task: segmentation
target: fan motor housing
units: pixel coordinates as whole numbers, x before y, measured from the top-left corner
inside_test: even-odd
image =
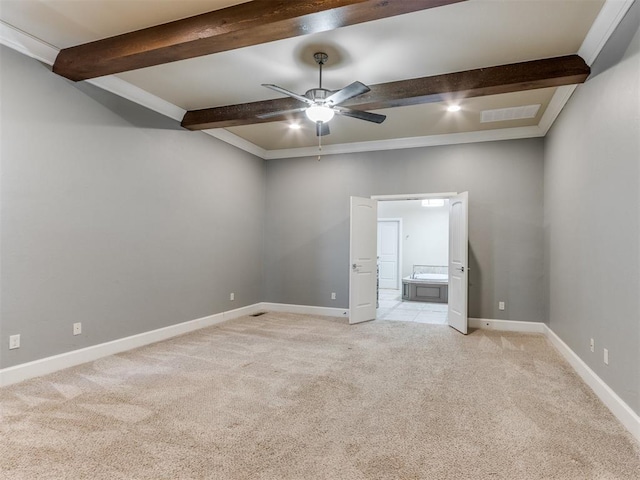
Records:
[[[324,103],[324,100],[334,93],[334,92],[327,89],[321,88],[315,88],[308,90],[305,94],[305,96],[315,102],[320,103]]]

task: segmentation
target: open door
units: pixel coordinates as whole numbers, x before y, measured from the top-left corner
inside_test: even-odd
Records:
[[[464,334],[468,333],[468,310],[467,306],[468,292],[468,192],[464,192],[450,198],[449,209],[449,276],[448,321],[449,325]]]
[[[349,303],[350,312],[349,317],[349,323],[354,324],[375,319],[376,314],[377,284],[377,200],[357,197],[351,197],[350,238],[350,262]]]

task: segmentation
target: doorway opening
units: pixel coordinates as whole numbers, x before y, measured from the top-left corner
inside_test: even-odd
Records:
[[[449,200],[448,296],[447,324],[461,333],[468,334],[468,213],[469,195],[467,191],[459,193],[417,195],[373,196],[369,198],[352,196],[350,200],[349,283],[349,323],[354,324],[375,320],[377,316],[378,291],[377,258],[377,213],[379,201],[428,199],[445,198]]]
[[[447,324],[448,309],[449,198],[443,195],[424,198],[379,198],[378,209],[377,249],[378,269],[378,302],[375,318],[389,320],[436,324]]]

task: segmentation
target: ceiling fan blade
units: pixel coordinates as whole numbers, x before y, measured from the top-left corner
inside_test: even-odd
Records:
[[[334,93],[325,99],[325,103],[329,103],[333,105],[338,105],[343,102],[349,99],[362,94],[370,91],[369,87],[360,82],[356,81],[340,90]]]
[[[306,97],[290,91],[281,87],[271,84],[262,84],[262,86],[286,95],[308,104],[313,104],[312,100]]]
[[[272,112],[256,115],[256,118],[265,119],[283,115],[302,112],[306,110],[308,107],[304,106],[306,107],[297,108],[295,109],[283,110]]]
[[[318,136],[322,136],[329,135],[330,131],[328,123],[324,122],[316,122],[316,135]]]
[[[352,117],[358,119],[367,121],[379,124],[383,123],[386,118],[386,115],[378,114],[370,112],[355,110],[344,107],[335,107],[334,111],[340,115]]]

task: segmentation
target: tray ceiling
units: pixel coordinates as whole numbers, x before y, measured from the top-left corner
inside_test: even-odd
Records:
[[[329,60],[324,70],[324,87],[337,90],[356,80],[372,85],[575,54],[579,53],[605,4],[603,0],[468,0],[414,12],[342,27],[319,33],[297,36],[114,74],[115,78],[181,111],[195,110],[283,98],[277,93],[260,86],[264,83],[272,83],[302,94],[318,84],[318,71],[311,55],[318,50],[328,52]],[[348,145],[434,138],[443,143],[449,134],[453,142],[461,134],[499,132],[530,127],[528,136],[543,135],[550,124],[540,127],[549,106],[554,110],[551,123],[572,89],[550,87],[468,98],[450,93],[443,101],[375,110],[388,116],[381,126],[339,116],[331,121],[331,135],[322,138],[323,144],[346,152]],[[225,0],[209,1],[107,0],[0,0],[0,19],[5,25],[53,47],[54,51],[245,3],[250,7],[266,3]],[[209,133],[246,148],[250,144],[267,159],[270,151],[309,153],[317,143],[314,127],[308,120],[296,118],[216,129]],[[485,110],[541,104],[537,115],[533,119],[480,123],[480,113]],[[449,112],[445,109],[451,102],[462,106],[459,112]],[[289,129],[291,123],[302,124],[299,130]]]

